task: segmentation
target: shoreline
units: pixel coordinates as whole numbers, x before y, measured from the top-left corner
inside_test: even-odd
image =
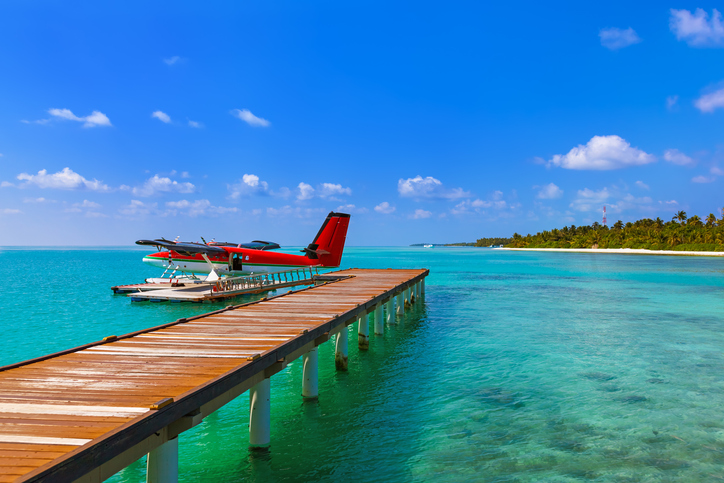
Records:
[[[597,249],[575,248],[493,248],[496,250],[521,251],[567,252],[578,253],[593,253],[616,254],[645,255],[687,256],[699,256],[724,257],[724,252],[698,251],[685,251],[663,250],[633,249],[624,248],[614,249]]]

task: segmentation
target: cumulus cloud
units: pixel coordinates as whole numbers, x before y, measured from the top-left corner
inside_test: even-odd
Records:
[[[617,50],[641,42],[641,40],[637,34],[632,28],[623,29],[612,27],[614,28],[605,28],[600,30],[599,34],[601,45],[611,50]]]
[[[353,214],[363,214],[368,212],[368,209],[363,207],[357,207],[353,204],[342,205],[337,207],[335,211],[344,213]]]
[[[2,181],[1,183],[0,181],[0,188],[14,187],[15,185],[12,183],[6,181]]]
[[[724,108],[724,87],[714,91],[707,94],[703,95],[698,99],[694,103],[695,107],[701,111],[701,112],[708,113],[714,112],[715,110],[720,108]]]
[[[108,117],[100,111],[93,111],[90,115],[83,117],[76,116],[73,112],[68,109],[62,109],[52,108],[47,111],[50,115],[60,119],[80,122],[84,122],[83,127],[112,126],[112,125]]]
[[[17,179],[23,182],[19,187],[26,187],[33,185],[43,189],[47,188],[73,190],[84,189],[101,192],[110,191],[109,187],[96,179],[89,180],[67,167],[62,170],[53,174],[48,174],[46,169],[41,170],[35,175],[24,173],[18,174]]]
[[[695,162],[692,158],[688,156],[676,149],[669,149],[664,152],[664,159],[668,162],[678,165],[683,166],[691,166],[695,164]]]
[[[423,209],[416,209],[414,213],[408,217],[412,219],[424,219],[428,218],[432,216],[432,213]]]
[[[550,184],[542,186],[538,193],[537,192],[536,198],[541,199],[555,199],[559,198],[563,195],[563,191],[558,186],[551,182]]]
[[[308,200],[313,198],[315,190],[312,186],[303,182],[300,182],[297,188],[298,192],[297,197],[298,200]]]
[[[659,201],[659,204],[665,205],[676,206],[679,204],[677,201],[672,199],[673,200],[665,201]]]
[[[163,62],[170,66],[175,64],[179,62],[181,59],[181,57],[179,56],[171,56],[173,57],[163,59]]]
[[[673,111],[677,109],[677,105],[679,97],[678,95],[670,95],[672,96],[667,96],[666,101],[666,106],[669,111]]]
[[[85,199],[82,203],[74,203],[69,207],[65,209],[66,212],[75,213],[84,213],[86,217],[96,218],[103,217],[107,216],[97,211],[101,206],[100,204]]]
[[[610,189],[606,188],[597,191],[586,188],[582,190],[578,190],[575,198],[569,205],[571,209],[581,212],[601,212],[603,205],[605,204],[609,213],[619,213],[623,211],[635,209],[651,209],[652,200],[649,196],[643,197],[636,197],[630,194],[622,191],[614,186]]]
[[[155,111],[151,114],[151,118],[155,118],[165,123],[171,123],[171,119],[169,115],[159,110]]]
[[[616,135],[595,136],[585,145],[579,145],[573,148],[565,155],[555,155],[547,162],[548,167],[561,167],[566,169],[583,170],[611,170],[634,166],[649,164],[656,161],[656,157],[630,145],[627,141]]]
[[[406,197],[416,199],[440,199],[455,200],[457,199],[471,197],[470,193],[465,191],[461,188],[446,189],[440,180],[430,176],[424,178],[419,175],[413,178],[403,179],[398,179],[398,192],[401,197]]]
[[[145,203],[139,200],[131,200],[130,204],[122,207],[119,209],[119,213],[124,216],[135,217],[146,216],[157,211],[157,203]]]
[[[192,201],[184,200],[168,202],[166,204],[167,209],[168,207],[167,215],[175,215],[179,213],[190,217],[205,216],[215,216],[223,214],[236,212],[239,210],[235,207],[224,207],[212,205],[210,201],[206,199]]]
[[[262,181],[257,175],[251,174],[244,174],[241,180],[234,184],[227,185],[230,194],[229,195],[230,198],[236,200],[243,196],[262,195],[269,194],[269,189],[267,181]]]
[[[390,205],[390,203],[385,201],[376,206],[375,206],[374,210],[379,213],[384,214],[389,214],[393,213],[396,209],[396,207]]]
[[[190,120],[188,120],[188,124],[190,127],[197,128],[202,128],[203,126],[203,124],[202,123]]]
[[[316,189],[307,183],[300,182],[297,188],[297,200],[301,201],[308,200],[317,197],[325,199],[340,201],[339,200],[338,196],[351,195],[353,191],[348,187],[343,187],[341,184],[327,183],[318,184]]]
[[[293,216],[299,218],[315,218],[320,216],[325,213],[325,210],[320,208],[310,208],[292,207],[288,205],[279,208],[270,207],[266,209],[267,215],[274,217],[286,217]]]
[[[235,109],[231,111],[232,115],[244,121],[248,124],[252,126],[259,127],[267,127],[271,125],[271,124],[268,120],[255,116],[252,112],[247,109]]]
[[[39,197],[37,198],[26,198],[22,201],[25,203],[55,203],[55,201],[53,200],[49,200],[43,197]]]
[[[22,211],[17,209],[12,209],[7,208],[0,210],[0,213],[8,215],[13,215],[20,214],[24,213]]]
[[[713,166],[710,170],[711,173],[715,175],[720,176],[724,175],[724,170],[716,166]]]
[[[691,181],[695,183],[709,183],[714,182],[716,178],[713,176],[708,176],[701,175],[693,177]]]
[[[148,197],[160,193],[166,192],[191,193],[195,191],[195,186],[189,182],[184,182],[180,183],[167,177],[160,177],[157,175],[154,176],[145,181],[143,185],[133,188],[132,193],[137,196]]]
[[[648,185],[641,181],[636,181],[635,184],[638,187],[645,190],[649,190],[650,188]]]
[[[670,30],[676,35],[677,39],[685,41],[689,46],[696,47],[716,47],[724,45],[724,27],[721,14],[717,9],[713,9],[712,15],[710,20],[708,13],[701,8],[697,8],[693,14],[688,10],[683,10],[670,9]]]

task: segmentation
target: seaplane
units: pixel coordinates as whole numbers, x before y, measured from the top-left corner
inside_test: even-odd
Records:
[[[312,242],[302,250],[303,255],[275,252],[281,246],[277,243],[258,240],[247,243],[211,242],[181,242],[162,238],[151,240],[137,240],[136,245],[154,246],[160,251],[144,256],[143,262],[162,269],[171,270],[169,278],[178,278],[176,271],[196,277],[192,274],[207,274],[204,282],[214,282],[223,277],[235,277],[239,276],[281,272],[301,268],[339,268],[346,239],[350,216],[344,213],[330,212]],[[161,282],[160,278],[152,281]]]

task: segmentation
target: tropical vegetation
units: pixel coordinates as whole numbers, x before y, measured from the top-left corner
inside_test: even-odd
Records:
[[[690,217],[683,211],[677,212],[670,221],[664,221],[660,218],[652,219],[643,219],[625,224],[619,220],[610,227],[595,222],[590,226],[577,226],[573,225],[525,236],[515,233],[512,241],[505,246],[521,248],[624,248],[662,250],[724,251],[724,210],[722,210],[722,217],[718,219],[713,213],[703,219],[696,215]]]

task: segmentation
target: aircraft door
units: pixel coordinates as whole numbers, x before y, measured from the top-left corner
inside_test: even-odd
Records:
[[[242,262],[242,256],[244,255],[238,254],[233,254],[232,261],[233,259],[232,265],[232,269],[235,271],[242,271],[243,267]]]

